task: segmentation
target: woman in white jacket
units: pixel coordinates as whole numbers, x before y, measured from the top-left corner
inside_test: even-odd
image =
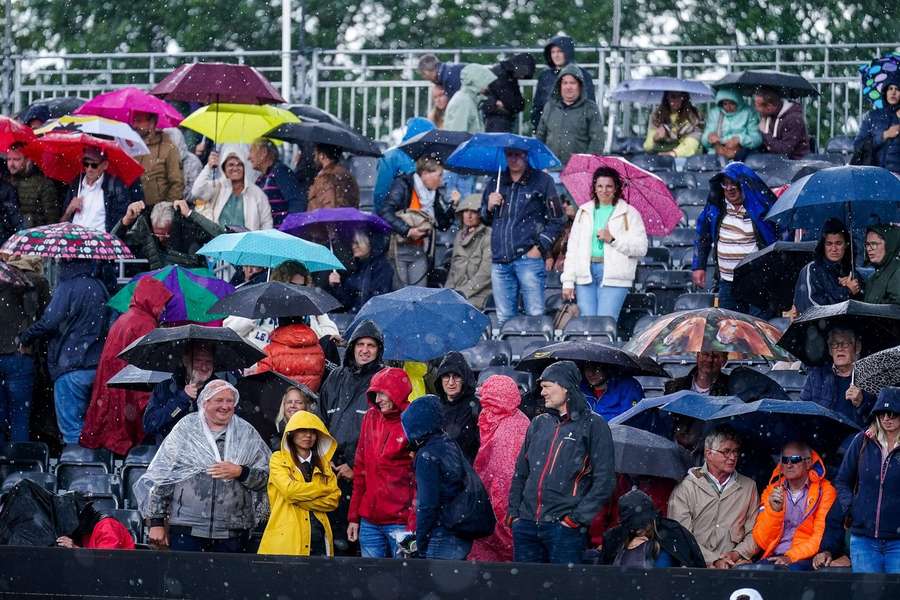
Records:
[[[617,319],[625,299],[634,281],[638,259],[647,253],[648,241],[641,214],[621,198],[624,185],[618,172],[609,167],[599,167],[592,177],[592,200],[580,206],[575,216],[567,246],[565,267],[561,277],[564,300],[576,299],[581,316],[609,316]]]
[[[195,208],[205,217],[225,227],[235,227],[250,230],[269,229],[273,227],[271,208],[266,195],[252,180],[247,154],[241,146],[226,146],[222,148],[221,153],[211,152],[207,163],[193,184],[191,192],[196,201]],[[220,155],[222,158],[220,174],[219,163]]]

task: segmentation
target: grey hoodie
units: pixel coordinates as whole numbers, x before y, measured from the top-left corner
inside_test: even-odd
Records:
[[[571,64],[563,68],[558,75],[552,96],[544,107],[542,116],[534,136],[545,142],[565,166],[572,153],[601,153],[603,144],[603,130],[601,118],[597,104],[586,96],[582,68]],[[581,84],[580,96],[569,106],[564,103],[560,93],[560,83],[566,74],[575,77]]]

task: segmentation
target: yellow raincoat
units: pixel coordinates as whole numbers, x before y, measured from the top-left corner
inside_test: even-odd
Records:
[[[321,420],[312,412],[300,411],[291,418],[285,429],[280,450],[273,453],[270,462],[268,492],[271,514],[258,550],[259,554],[295,555],[306,556],[310,555],[310,518],[316,518],[324,527],[327,556],[333,556],[333,538],[327,513],[338,508],[340,493],[336,476],[331,468],[331,460],[337,448],[337,443]],[[324,467],[324,472],[319,466],[314,466],[312,480],[307,483],[296,465],[288,448],[290,434],[299,429],[315,429],[318,433],[316,453]]]

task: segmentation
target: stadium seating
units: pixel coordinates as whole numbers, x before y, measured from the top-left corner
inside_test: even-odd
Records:
[[[617,339],[617,324],[616,319],[608,316],[588,316],[573,318],[566,324],[562,332],[561,339],[565,341],[570,340],[574,340],[593,341],[605,343],[614,343]]]
[[[629,293],[623,305],[618,318],[617,329],[619,339],[624,340],[630,339],[640,319],[647,317],[653,318],[656,313],[656,298],[654,294],[650,293]]]
[[[667,269],[671,267],[671,254],[668,248],[660,246],[652,246],[647,248],[647,254],[639,259],[639,266],[646,268],[656,268]]]
[[[144,530],[144,521],[139,511],[131,509],[113,509],[106,511],[107,515],[114,518],[127,528],[134,538],[136,544],[141,544],[145,543],[146,538]]]
[[[513,361],[518,360],[529,351],[534,348],[547,343],[553,339],[553,318],[547,315],[537,316],[529,316],[519,315],[508,320],[500,329],[499,338],[508,341],[511,347]]]
[[[474,346],[462,351],[470,367],[474,371],[479,372],[492,366],[505,366],[511,364],[512,354],[512,349],[508,341],[504,340],[483,340]]]
[[[645,170],[653,172],[657,174],[662,171],[675,171],[675,166],[674,157],[651,154],[637,154],[628,159],[634,165]]]
[[[653,292],[656,297],[658,314],[666,314],[673,311],[677,297],[690,291],[691,285],[691,275],[690,271],[671,271],[651,270],[638,273],[641,277],[640,285],[643,291]]]
[[[706,203],[708,192],[695,188],[689,188],[677,190],[675,194],[677,203],[682,207],[689,206],[704,206]]]
[[[666,184],[668,188],[672,190],[683,189],[692,189],[697,187],[696,179],[693,173],[670,171],[655,171],[654,174],[660,177]]]
[[[22,462],[32,462],[40,466],[41,471],[49,471],[49,455],[50,453],[48,445],[42,442],[26,441],[28,442],[12,442],[5,444],[0,452],[0,458],[6,458]]]
[[[684,166],[684,170],[690,172],[703,172],[716,173],[720,171],[723,166],[720,161],[720,157],[714,154],[699,154],[687,158]]]
[[[46,472],[32,471],[24,472],[11,472],[2,482],[2,487],[0,487],[0,493],[5,493],[9,491],[22,480],[28,480],[38,484],[48,491],[55,493],[57,490],[57,482],[55,474]]]
[[[687,293],[679,296],[676,300],[674,306],[675,311],[698,309],[712,307],[715,301],[715,294],[709,293]]]

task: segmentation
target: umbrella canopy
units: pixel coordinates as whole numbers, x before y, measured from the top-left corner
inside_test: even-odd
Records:
[[[237,266],[246,265],[267,268],[273,268],[288,260],[293,260],[301,263],[311,272],[345,268],[329,249],[321,245],[301,239],[281,231],[268,229],[264,230],[219,235],[200,248],[197,253],[218,260],[222,260]]]
[[[619,424],[610,426],[614,447],[614,467],[616,473],[640,476],[662,477],[679,481],[683,479],[690,465],[690,456],[686,451],[673,441],[647,431]]]
[[[797,228],[817,232],[829,217],[836,217],[852,226],[855,220],[861,228],[873,223],[886,223],[900,220],[900,180],[891,172],[881,167],[849,165],[822,169],[796,181],[781,195],[768,211],[766,219],[774,221],[788,229]]]
[[[396,147],[400,149],[414,160],[424,156],[435,159],[443,163],[462,144],[469,140],[472,136],[467,132],[433,129],[413,136]]]
[[[632,338],[623,348],[628,351],[643,356],[655,356],[690,354],[702,351],[728,352],[730,359],[749,358],[775,361],[792,359],[784,350],[776,345],[782,334],[777,328],[765,321],[746,314],[719,308],[706,308],[675,312],[658,318],[644,330]]]
[[[22,230],[11,236],[0,248],[0,252],[16,255],[37,255],[45,258],[68,259],[81,259],[99,261],[115,261],[121,259],[133,258],[131,251],[120,239],[108,233],[88,228],[68,222],[63,222]]]
[[[385,344],[384,358],[391,360],[429,361],[453,350],[459,351],[475,345],[490,324],[489,319],[454,290],[409,286],[396,291],[371,298],[362,308],[346,332],[346,338],[350,338],[356,326],[369,319],[381,327]]]
[[[34,287],[32,283],[20,269],[4,262],[0,261],[0,286],[6,285],[17,288],[27,288]]]
[[[23,153],[37,165],[46,176],[69,184],[83,172],[82,162],[85,148],[89,147],[98,148],[106,155],[108,162],[107,173],[120,179],[129,186],[142,175],[144,168],[115,142],[99,138],[83,133],[58,133],[52,132],[30,142],[23,149]]]
[[[149,148],[137,132],[125,123],[107,118],[89,115],[81,116],[67,115],[49,122],[39,129],[35,130],[35,134],[42,135],[53,132],[59,133],[72,132],[80,132],[106,139],[112,139],[131,156],[149,155]]]
[[[7,152],[13,144],[26,144],[32,141],[36,137],[31,128],[9,117],[0,116],[0,152]]]
[[[27,126],[33,120],[38,120],[44,122],[55,119],[67,114],[70,114],[85,103],[83,99],[71,97],[57,97],[34,102],[17,115],[16,119]]]
[[[668,373],[651,359],[640,361],[634,356],[619,348],[599,343],[577,340],[573,340],[551,344],[537,349],[521,359],[517,366],[518,370],[525,370],[539,374],[548,366],[554,362],[561,360],[570,360],[580,364],[592,363],[602,365],[613,374],[620,376],[645,376],[670,377]]]
[[[579,206],[592,200],[592,185],[594,172],[601,167],[609,167],[618,172],[624,182],[623,199],[640,213],[647,233],[651,236],[666,236],[676,227],[683,217],[681,210],[664,181],[657,176],[634,165],[621,157],[576,154],[571,157],[561,175],[561,181]]]
[[[235,288],[229,283],[218,278],[208,269],[189,269],[179,266],[168,266],[161,269],[147,272],[137,275],[108,301],[108,305],[123,314],[128,308],[138,282],[145,277],[151,277],[162,282],[172,296],[167,303],[159,321],[161,323],[183,323],[187,321],[198,323],[206,323],[224,318],[226,314],[216,314],[209,311],[216,302],[234,292]]]
[[[267,371],[241,378],[236,385],[241,398],[236,413],[253,425],[266,442],[277,434],[276,421],[281,405],[283,396],[291,386],[297,388],[312,402],[318,402],[318,395],[303,384],[298,383],[279,373],[271,371]]]
[[[837,327],[852,329],[861,340],[863,356],[895,346],[900,338],[900,306],[883,304],[873,304],[852,300],[848,300],[837,304],[817,306],[808,309],[798,318],[793,321],[777,344],[808,365],[819,365],[827,363],[830,359],[827,343],[827,336],[830,329]]]
[[[118,354],[119,358],[141,369],[173,372],[182,367],[182,355],[194,343],[202,343],[208,345],[213,350],[215,370],[220,371],[234,370],[247,368],[265,357],[264,353],[251,344],[247,342],[231,329],[224,327],[211,327],[191,324],[175,327],[157,328],[136,340]]]
[[[291,112],[272,106],[216,103],[205,106],[192,113],[181,122],[181,126],[193,130],[218,143],[248,143],[261,136],[273,128],[284,123],[299,123],[299,119]]]
[[[158,371],[149,371],[138,368],[133,365],[127,365],[105,383],[109,387],[137,391],[151,392],[160,383],[171,379],[173,373]]]
[[[660,104],[665,92],[681,92],[689,94],[692,103],[696,104],[713,101],[715,94],[712,89],[705,83],[668,77],[648,77],[648,78],[628,80],[621,83],[610,94],[611,99],[621,102],[629,102],[643,104]]]
[[[157,118],[157,129],[177,127],[184,117],[173,107],[167,103],[141,89],[134,87],[127,87],[98,95],[93,98],[73,112],[77,115],[94,115],[131,124],[135,112],[155,114]]]
[[[285,100],[266,78],[256,68],[246,65],[212,62],[184,64],[176,68],[151,90],[151,94],[165,100],[191,102],[206,104],[223,102],[230,103],[257,104],[283,104]]]
[[[342,207],[338,208],[322,208],[307,212],[289,214],[279,227],[280,230],[305,239],[325,241],[331,240],[336,237],[346,240],[350,240],[356,232],[362,230],[370,234],[386,234],[392,231],[391,225],[379,216],[372,213],[364,212],[352,207]]]
[[[508,133],[477,133],[461,145],[450,155],[445,163],[446,167],[458,173],[480,175],[496,175],[508,167],[505,155],[507,149],[518,150],[526,153],[529,166],[535,170],[551,169],[561,166],[560,161],[544,143],[535,138]]]
[[[883,388],[896,386],[900,385],[900,345],[880,351],[858,361],[854,364],[853,381],[856,386],[874,395],[878,395]]]
[[[812,97],[820,95],[813,85],[805,79],[798,75],[765,70],[751,70],[730,73],[711,85],[716,89],[723,87],[733,87],[745,95],[751,95],[763,87],[775,89],[780,96],[787,98]]]
[[[714,418],[724,406],[744,403],[740,398],[733,396],[709,396],[688,390],[684,390],[675,393],[653,398],[645,398],[626,411],[610,420],[610,424],[622,424],[648,431],[670,438],[673,433],[673,424],[672,415],[677,415],[705,422]]]
[[[254,319],[260,319],[280,317],[293,317],[324,314],[340,307],[341,303],[327,293],[316,288],[271,281],[242,287],[229,296],[218,301],[212,308],[215,312]]]
[[[771,308],[772,312],[779,313],[790,309],[793,304],[794,286],[803,267],[815,259],[815,249],[817,242],[786,242],[778,241],[763,249],[747,256],[739,262],[734,272],[733,294],[737,297],[756,306]]]
[[[288,104],[280,107],[293,113],[304,122],[311,122],[326,123],[347,129],[351,129],[347,124],[329,113],[319,108],[306,104]]]
[[[895,77],[900,67],[900,53],[890,52],[883,56],[859,67],[862,86],[862,95],[871,101],[876,110],[884,109],[884,85],[890,78]]]
[[[302,144],[308,142],[339,147],[344,151],[355,155],[379,157],[383,154],[375,142],[345,127],[335,125],[328,123],[310,123],[288,122],[287,124],[276,126],[264,133],[264,137],[296,144]]]

